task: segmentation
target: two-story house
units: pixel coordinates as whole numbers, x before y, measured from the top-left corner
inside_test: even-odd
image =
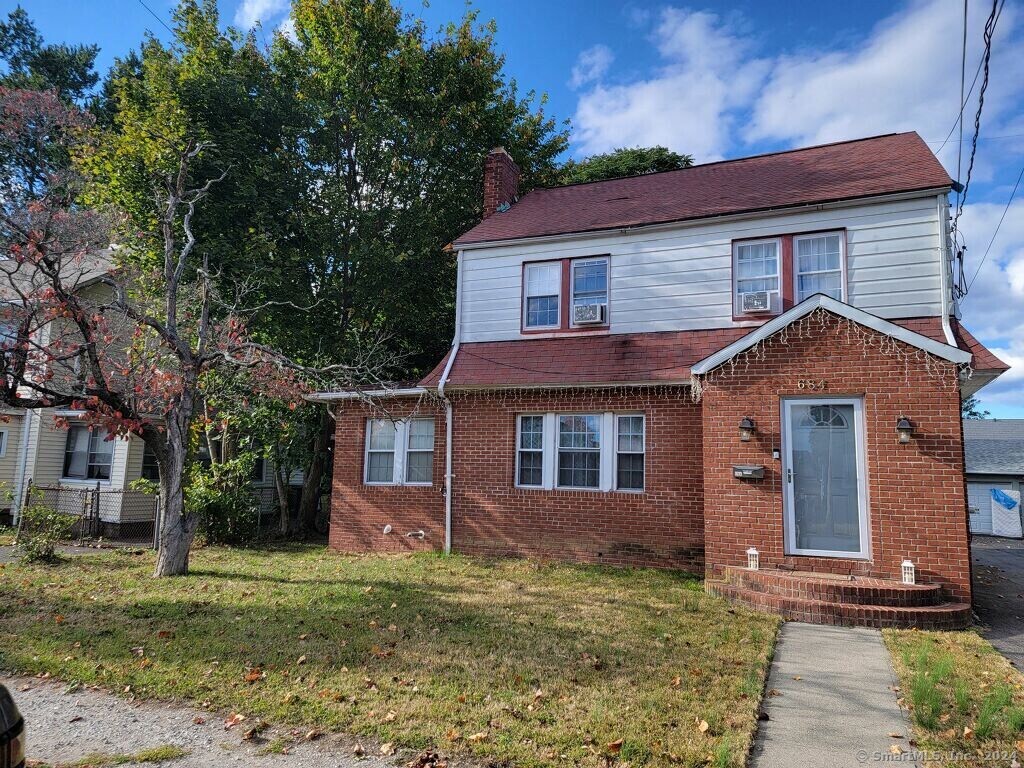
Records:
[[[431,548],[487,555],[524,555],[626,565],[655,565],[707,572],[709,590],[795,618],[879,625],[959,626],[968,620],[971,585],[960,400],[1007,369],[959,323],[952,290],[947,173],[917,134],[903,133],[709,164],[651,175],[535,190],[517,200],[518,168],[504,149],[492,150],[485,163],[484,220],[451,244],[459,263],[454,341],[449,355],[415,388],[377,393],[323,393],[337,419],[330,542],[337,550],[380,551]]]

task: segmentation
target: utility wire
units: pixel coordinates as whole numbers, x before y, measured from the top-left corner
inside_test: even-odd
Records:
[[[965,73],[967,42],[968,10],[968,0],[964,0],[963,5],[963,21],[962,44],[961,70],[960,87],[960,107],[957,122],[959,126],[958,160],[957,165],[957,182],[961,177],[961,164],[963,148],[963,116],[965,104],[965,97],[964,93],[965,83]],[[959,199],[961,190],[957,188],[957,205],[959,205]]]
[[[1024,175],[1024,167],[1023,165],[1008,200],[987,247],[978,266],[967,287],[968,292],[976,279],[994,243],[1002,224],[1006,217],[1011,204],[1015,196]]]
[[[141,6],[147,10],[159,23],[173,35],[175,34],[174,30],[156,13],[142,0],[138,0]]]

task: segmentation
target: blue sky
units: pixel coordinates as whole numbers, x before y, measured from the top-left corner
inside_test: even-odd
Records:
[[[481,19],[495,18],[508,72],[522,87],[549,94],[548,111],[573,122],[571,154],[579,156],[620,146],[660,144],[694,155],[698,162],[894,131],[917,130],[956,177],[958,135],[942,146],[958,112],[963,5],[958,0],[862,1],[857,3],[746,1],[702,4],[563,0],[477,0]],[[974,174],[960,227],[967,245],[967,276],[978,275],[963,306],[963,323],[1015,369],[979,393],[984,406],[1001,417],[1024,417],[1024,183],[982,265],[982,258],[1024,163],[1024,3],[1008,0],[997,27]],[[101,68],[140,42],[144,33],[169,34],[138,0],[30,0],[24,4],[48,41],[98,42]],[[288,0],[220,0],[224,21],[247,28],[259,19],[267,38],[287,20]],[[980,0],[969,0],[967,85],[980,60],[983,25],[990,6]],[[460,17],[466,6],[462,0],[432,0],[429,5],[402,3],[409,12],[423,15],[433,27]],[[173,0],[143,0],[161,18],[167,21]],[[977,100],[968,100],[967,138]],[[9,10],[16,4],[1,0],[0,9]]]

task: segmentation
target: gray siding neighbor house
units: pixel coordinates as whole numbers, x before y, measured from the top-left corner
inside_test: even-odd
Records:
[[[964,421],[964,442],[966,461],[966,473],[971,532],[977,534],[999,535],[1021,537],[1021,493],[1024,482],[1024,419],[980,419]],[[1016,505],[1009,508],[1014,500]]]

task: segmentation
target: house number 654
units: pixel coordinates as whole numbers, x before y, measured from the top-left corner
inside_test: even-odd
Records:
[[[818,380],[800,379],[797,383],[798,388],[802,390],[823,390],[826,388],[826,384],[825,380]]]

